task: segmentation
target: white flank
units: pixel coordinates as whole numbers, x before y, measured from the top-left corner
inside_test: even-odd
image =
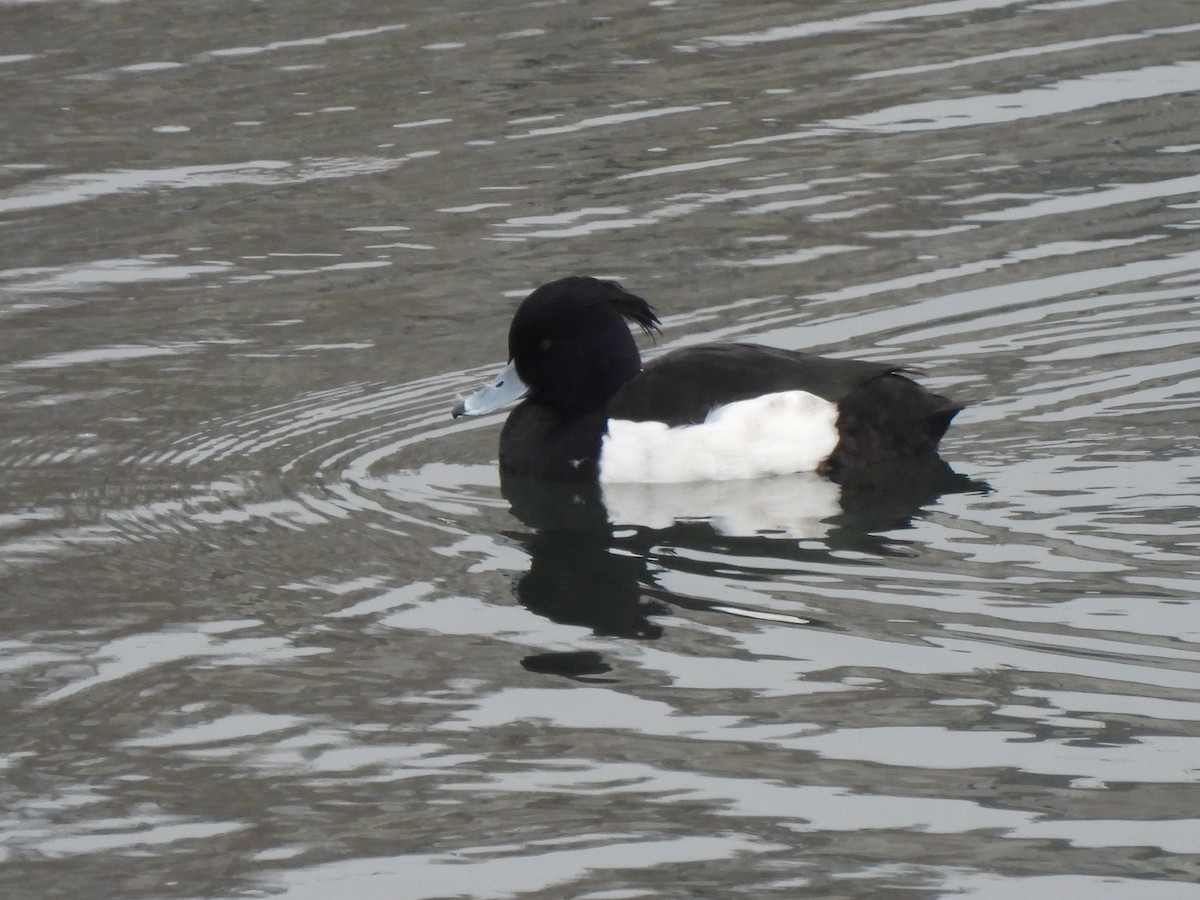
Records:
[[[701,424],[671,428],[660,422],[634,422],[610,418],[601,451],[600,480],[604,483],[646,482],[651,483],[741,479],[813,471],[832,453],[838,440],[836,405],[805,391],[786,391],[735,402],[714,409]]]

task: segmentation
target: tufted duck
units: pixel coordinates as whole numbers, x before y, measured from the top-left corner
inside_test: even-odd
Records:
[[[518,308],[509,331],[509,364],[491,384],[456,405],[452,415],[478,415],[524,397],[508,417],[500,436],[500,466],[503,473],[557,481],[674,482],[745,478],[808,471],[834,476],[846,469],[932,453],[961,406],[909,380],[906,368],[885,363],[827,358],[751,344],[704,344],[670,352],[643,366],[626,319],[651,334],[660,324],[651,306],[613,281],[577,276],[553,281],[535,290]]]

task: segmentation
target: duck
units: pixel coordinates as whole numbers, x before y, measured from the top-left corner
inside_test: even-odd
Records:
[[[661,333],[661,321],[652,305],[613,280],[578,275],[556,279],[535,289],[517,307],[508,333],[508,363],[496,378],[452,407],[453,417],[484,415],[517,401],[502,427],[499,445],[500,474],[554,482],[645,483],[731,480],[810,472],[831,478],[878,464],[934,454],[961,405],[918,384],[913,368],[884,362],[826,357],[750,343],[704,343],[666,352],[643,366],[633,329],[655,336]]]

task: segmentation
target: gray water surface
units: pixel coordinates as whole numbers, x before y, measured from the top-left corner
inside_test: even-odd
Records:
[[[9,898],[862,897],[1200,898],[1200,242],[1200,9],[1190,0],[988,0],[720,3],[715,0],[407,4],[63,2],[0,3],[0,717],[0,893]],[[756,484],[630,488],[593,497],[498,481],[498,417],[451,421],[449,407],[499,366],[514,305],[537,284],[573,272],[618,278],[663,314],[665,335],[645,353],[724,338],[914,365],[927,384],[968,404],[942,445],[946,466],[878,472],[842,487],[803,475]]]

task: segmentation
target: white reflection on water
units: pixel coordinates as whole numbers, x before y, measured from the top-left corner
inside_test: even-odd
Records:
[[[893,134],[918,131],[950,129],[1024,120],[1030,117],[1060,115],[1111,104],[1191,92],[1200,89],[1200,62],[1180,62],[1161,66],[1151,66],[1141,69],[1089,75],[1023,91],[912,103],[861,115],[828,121],[825,125],[837,128],[870,130]]]
[[[1014,330],[1013,325],[1040,321],[1055,309],[1044,301],[1072,296],[1063,302],[1080,313],[1126,300],[1101,296],[1078,296],[1119,285],[1200,270],[1200,250],[1155,259],[1135,260],[1116,265],[1079,268],[1065,274],[1007,281],[1003,284],[933,296],[899,307],[889,307],[863,313],[847,320],[838,319],[762,332],[757,336],[761,342],[779,346],[834,344],[869,334],[923,325],[928,327],[913,332],[922,338],[969,334],[975,336],[970,343],[954,344],[940,352],[986,355],[995,351],[984,338],[1015,341],[1028,336],[1028,329]],[[843,288],[819,299],[831,302],[883,293],[898,286],[889,281]],[[1012,318],[1002,323],[989,317],[990,312],[1004,310]],[[962,310],[972,309],[971,321],[962,322]],[[945,331],[939,332],[931,326],[945,321]],[[1060,246],[1057,252],[1070,253],[1069,246]],[[984,408],[971,409],[973,415],[984,413]],[[1008,325],[1007,330],[995,327],[1000,324]]]
[[[205,658],[217,665],[252,666],[275,663],[327,652],[323,647],[295,647],[289,639],[274,636],[222,639],[220,635],[263,625],[256,620],[199,623],[188,629],[180,625],[168,631],[133,635],[109,641],[80,659],[75,666],[92,672],[42,696],[38,701],[39,705],[52,704],[94,687],[130,677],[161,666],[177,664],[183,660]]]
[[[522,846],[465,848],[444,854],[418,854],[350,860],[289,872],[270,885],[270,896],[295,900],[327,900],[331,896],[344,894],[365,900],[380,898],[429,898],[453,896],[479,896],[482,885],[490,897],[512,897],[528,892],[548,890],[605,870],[650,869],[655,867],[722,860],[785,849],[779,845],[740,835],[628,840],[625,834],[597,833],[582,838],[532,841]],[[569,844],[595,843],[589,847],[570,849]]]
[[[721,815],[771,818],[799,833],[824,831],[844,832],[861,830],[865,821],[878,830],[904,829],[933,833],[960,833],[980,829],[1021,829],[1038,821],[1038,815],[1015,810],[992,809],[974,801],[858,792],[837,786],[790,785],[751,776],[725,777],[690,771],[671,771],[634,763],[597,763],[591,760],[566,758],[540,761],[532,768],[498,774],[486,783],[462,782],[449,786],[454,791],[494,791],[583,797],[628,794],[644,797],[650,803],[698,802],[715,807]]]
[[[302,717],[291,715],[269,715],[258,713],[247,713],[227,716],[216,720],[182,727],[173,730],[126,741],[124,746],[150,748],[175,748],[251,739],[281,731],[295,729],[306,721]]]
[[[860,14],[836,19],[820,20],[793,25],[778,26],[761,31],[701,38],[697,43],[721,46],[738,47],[815,37],[842,32],[862,30],[918,19],[948,16],[958,16],[979,11],[1022,5],[1026,0],[946,0],[942,2],[915,5],[892,10],[874,10]]]
[[[1101,187],[1083,193],[1043,199],[1021,206],[975,214],[971,218],[977,221],[1018,221],[1050,215],[1059,215],[1098,210],[1115,205],[1139,202],[1183,195],[1191,195],[1200,190],[1200,176],[1186,176],[1162,181]],[[1200,63],[1196,69],[1200,74]],[[1196,85],[1200,88],[1200,78]]]
[[[597,116],[585,118],[569,124],[532,129],[522,133],[508,135],[507,137],[515,140],[573,133],[590,129],[603,128],[687,112],[693,112],[703,108],[699,106],[670,106]]]
[[[157,254],[150,257],[96,260],[70,265],[32,269],[0,271],[0,278],[8,282],[4,286],[6,290],[27,293],[51,293],[65,291],[90,290],[103,285],[119,285],[145,282],[185,280],[197,276],[227,272],[232,264],[221,262],[205,262],[193,264],[171,264],[170,260],[178,259],[177,254]]]
[[[213,50],[201,55],[199,58],[212,57],[256,55],[277,50],[307,47],[321,47],[330,43],[369,37],[392,32],[406,30],[409,26],[404,23],[377,26],[373,28],[337,32],[306,38],[273,41],[262,45],[251,45]]]
[[[1088,49],[1096,47],[1142,40],[1158,35],[1183,33],[1200,27],[1191,28],[1152,30],[1146,32],[1103,36],[1087,39],[1016,48],[999,52],[959,58],[955,60],[862,73],[855,76],[855,80],[866,80],[920,74],[1009,60]],[[1108,0],[1108,2],[1127,2],[1127,0]]]
[[[393,740],[389,724],[365,723],[346,728],[323,727],[317,720],[257,713],[243,713],[181,726],[123,742],[123,746],[135,750],[165,750],[187,759],[227,762],[236,759],[238,765],[263,777],[303,775],[313,783],[338,784],[379,784],[415,778],[437,778],[452,782],[473,764],[487,761],[483,754],[454,752],[448,745],[429,741]],[[189,709],[186,717],[193,718],[197,712]]]
[[[1101,820],[1037,821],[1015,828],[1007,835],[1016,838],[1062,840],[1074,847],[1106,848],[1111,847],[1148,847],[1175,854],[1200,854],[1200,818],[1164,820],[1112,819]]]
[[[752,535],[768,533],[800,539],[821,537],[829,532],[827,520],[841,512],[840,487],[835,483],[812,473],[744,481],[700,482],[689,484],[616,483],[603,485],[603,500],[610,522],[619,525],[639,525],[662,530],[677,521],[709,521],[717,532],[728,535]]]
[[[436,727],[441,731],[471,731],[477,729],[490,729],[520,721],[539,721],[556,728],[573,729],[612,729],[613,723],[624,722],[629,730],[641,735],[686,737],[691,740],[732,741],[782,743],[815,726],[788,723],[778,724],[758,724],[736,715],[685,715],[665,702],[642,698],[607,689],[578,686],[570,689],[569,695],[559,688],[506,688],[480,699],[474,709],[462,711]]]
[[[747,162],[749,157],[722,157],[658,167],[620,175],[618,180],[626,180],[649,177],[657,178],[667,175],[696,172],[700,170]]]
[[[1200,784],[1200,738],[1152,734],[1140,735],[1123,744],[1086,743],[1074,738],[1041,738],[1029,731],[956,731],[941,727],[888,726],[884,727],[844,728],[818,736],[790,738],[782,743],[792,749],[810,751],[825,759],[866,762],[931,771],[1004,768],[1026,773],[1088,779],[1102,783]]]
[[[184,342],[151,346],[141,345],[129,345],[98,347],[56,354],[14,363],[11,368],[16,370],[31,369],[58,369],[73,366],[82,366],[100,363],[106,363],[166,356],[177,356],[197,351],[214,344],[245,343],[240,341],[208,341],[204,342]]]
[[[51,857],[71,855],[136,851],[141,848],[209,838],[235,833],[251,827],[248,823],[228,822],[185,822],[178,817],[164,816],[95,819],[89,822],[72,835],[69,829],[54,829],[54,835],[38,839],[31,835],[13,834],[14,843],[23,849]]]
[[[910,871],[927,872],[945,897],[965,897],[974,900],[1023,900],[1030,897],[1080,898],[1085,897],[1089,900],[1195,900],[1200,897],[1200,886],[1154,879],[1147,880],[1110,876],[1091,876],[1070,874],[1000,878],[990,874],[965,870],[914,867]]]
[[[212,164],[150,169],[124,169],[95,174],[72,174],[57,176],[0,193],[0,215],[78,203],[115,195],[167,189],[182,190],[230,185],[277,185],[331,178],[347,178],[388,171],[404,163],[405,157],[391,158],[366,156],[357,158],[308,159],[300,162],[287,160],[255,160],[230,164]]]

